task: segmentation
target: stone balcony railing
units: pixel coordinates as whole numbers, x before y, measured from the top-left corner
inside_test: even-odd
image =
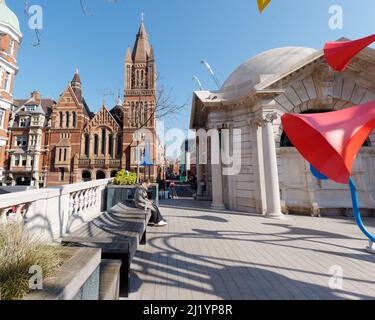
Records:
[[[104,202],[106,189],[110,180],[98,180],[88,182],[37,190],[32,190],[0,195],[0,225],[20,221],[25,223],[25,228],[33,233],[40,235],[44,240],[51,241],[57,240],[65,234],[74,230],[84,223],[101,214],[105,204]]]
[[[104,167],[113,168],[119,168],[121,165],[121,160],[119,159],[80,159],[79,162],[79,166],[82,167],[87,167],[106,168]]]

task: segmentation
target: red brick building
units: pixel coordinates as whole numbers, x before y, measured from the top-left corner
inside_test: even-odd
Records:
[[[147,170],[140,166],[140,175],[147,174],[156,179],[157,171],[157,147],[155,114],[156,104],[156,70],[153,50],[149,43],[143,20],[142,20],[132,52],[128,47],[125,60],[124,102],[120,101],[109,111],[103,102],[101,109],[95,114],[91,112],[84,98],[83,85],[78,70],[56,102],[49,99],[41,99],[40,94],[35,91],[30,99],[20,100],[14,103],[7,166],[7,184],[30,184],[38,186],[54,186],[112,177],[121,169],[137,172],[137,159],[142,160],[142,156],[148,155],[148,164],[154,164]],[[29,146],[32,142],[31,137],[38,132],[38,147],[35,154],[35,146]],[[35,112],[39,114],[39,128],[32,125]],[[29,117],[25,124],[23,117]]]
[[[8,141],[8,123],[13,101],[13,89],[15,77],[18,71],[17,59],[18,48],[22,38],[18,19],[14,13],[8,8],[4,0],[0,0],[0,184],[3,184],[5,179],[6,148]]]
[[[30,185],[40,187],[45,187],[47,183],[48,161],[49,154],[50,118],[55,101],[51,99],[42,99],[39,91],[33,91],[29,99],[18,100],[14,100],[12,108],[12,112],[9,121],[9,136],[6,154],[7,158],[5,165],[6,184],[11,185]]]

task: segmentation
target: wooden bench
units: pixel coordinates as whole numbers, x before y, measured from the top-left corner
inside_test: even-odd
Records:
[[[139,245],[146,245],[146,237],[147,225],[151,217],[151,213],[134,207],[128,203],[120,203],[100,216],[87,223],[74,232],[63,237],[62,241],[62,245],[92,247],[102,249],[102,259],[108,259],[121,260],[120,277],[120,296],[124,297],[128,297],[129,289],[130,265]]]

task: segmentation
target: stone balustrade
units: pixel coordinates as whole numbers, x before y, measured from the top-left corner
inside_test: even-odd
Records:
[[[19,222],[24,222],[25,228],[39,235],[44,239],[48,241],[52,241],[57,240],[65,234],[74,230],[84,223],[101,214],[104,204],[104,193],[110,180],[99,180],[93,181],[37,190],[32,190],[0,195],[0,224]]]

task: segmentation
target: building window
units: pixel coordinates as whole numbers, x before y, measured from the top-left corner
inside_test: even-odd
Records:
[[[122,135],[120,134],[118,134],[117,139],[117,156],[120,157],[122,156]]]
[[[19,123],[19,127],[26,127],[27,123],[27,119],[25,118],[20,118]]]
[[[148,126],[148,119],[149,121],[148,116],[149,118],[148,109],[148,102],[145,102],[144,109],[144,120],[145,118],[144,122],[146,127]]]
[[[106,130],[104,127],[102,130],[102,136],[101,147],[101,151],[102,155],[105,155],[106,151]]]
[[[3,85],[3,88],[5,91],[9,91],[8,87],[9,87],[10,82],[10,78],[11,74],[9,72],[5,72],[5,77]]]
[[[66,112],[66,128],[69,128],[70,120],[70,113],[68,112]]]
[[[60,122],[60,128],[63,128],[63,113],[61,112],[59,112]]]
[[[27,161],[26,156],[21,156],[22,161],[22,165],[23,167],[26,166]]]
[[[109,144],[109,154],[112,158],[114,156],[113,153],[113,136],[111,133],[109,136],[108,146]]]
[[[25,109],[25,111],[30,112],[36,111],[35,110],[35,106],[26,106]]]
[[[12,38],[10,38],[9,42],[8,51],[7,51],[9,55],[11,55],[12,57],[14,50],[14,39]]]
[[[65,170],[66,169],[62,168],[60,170],[60,181],[64,181],[65,179]]]
[[[77,124],[77,117],[76,112],[74,112],[72,113],[73,123],[73,127],[76,128]]]
[[[15,142],[16,146],[21,147],[27,146],[27,141],[26,137],[22,136],[17,136]]]
[[[89,134],[85,134],[84,138],[85,148],[85,154],[88,158],[89,156],[90,140]]]
[[[67,150],[65,147],[64,152],[64,161],[68,160],[67,159]]]
[[[5,112],[5,110],[0,108],[0,128],[3,128],[4,124]]]
[[[62,149],[59,149],[59,160],[61,163],[62,157]]]
[[[32,117],[32,125],[34,126],[38,126],[39,124],[39,117]]]
[[[17,168],[20,164],[20,160],[19,156],[15,156],[15,165]]]
[[[36,145],[36,140],[37,140],[35,135],[31,135],[30,138],[30,145],[33,147],[37,146]]]
[[[99,151],[98,153],[99,143],[99,138],[97,134],[95,134],[94,139],[94,154],[97,155],[98,155]]]

